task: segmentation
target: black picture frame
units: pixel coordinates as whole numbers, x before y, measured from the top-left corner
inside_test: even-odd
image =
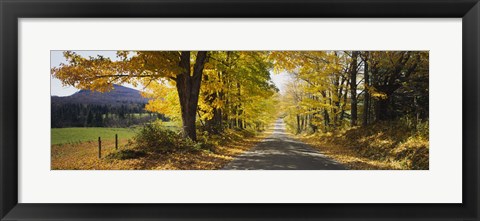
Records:
[[[336,220],[479,220],[479,130],[479,56],[480,6],[477,0],[256,0],[144,0],[140,1],[130,0],[107,1],[81,0],[0,0],[1,46],[0,102],[1,106],[0,121],[0,181],[0,220],[189,220]],[[459,204],[30,204],[18,203],[18,88],[18,18],[74,18],[76,17],[100,18],[167,17],[212,17],[216,18],[235,17],[334,17],[351,17],[389,18],[393,17],[418,18],[436,18],[453,17],[462,18],[463,62],[462,84],[463,118],[463,203]]]

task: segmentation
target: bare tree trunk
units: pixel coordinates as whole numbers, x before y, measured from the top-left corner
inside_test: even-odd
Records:
[[[300,117],[297,113],[296,117],[297,123],[297,131],[296,129],[298,135],[299,133],[300,135],[300,129],[301,131],[300,126]]]
[[[358,64],[357,63],[357,58],[358,54],[357,50],[352,52],[352,57],[350,73],[350,79],[351,99],[351,126],[356,126],[357,124],[357,83],[356,81]]]
[[[222,118],[221,109],[216,107],[212,107],[212,113],[213,115],[211,119],[207,119],[204,126],[206,131],[213,134],[218,134],[220,133],[222,129],[221,118]],[[204,92],[203,95],[206,99],[204,100],[211,106],[212,106],[216,99],[220,97],[220,93],[214,92],[212,93]],[[204,78],[207,83],[209,80],[208,75],[204,75]],[[218,76],[221,77],[220,73],[218,73]]]
[[[330,122],[329,113],[328,115],[328,110],[325,106],[323,109],[324,126],[324,131],[328,131],[329,128],[328,127]],[[326,107],[327,104],[327,95],[326,91],[321,91],[321,94],[323,98],[323,102]],[[317,99],[318,101],[318,98]]]
[[[301,115],[303,116],[300,116],[301,120],[299,129],[300,133],[304,128],[305,120],[305,116]]]
[[[239,104],[237,106],[237,125],[239,129],[243,129],[243,124],[242,117],[243,113],[241,99],[241,86],[239,82],[237,82],[237,95],[239,99]]]
[[[346,84],[345,89],[345,93],[343,93],[343,104],[341,106],[341,112],[340,119],[342,122],[345,117],[345,114],[347,102],[348,93],[349,81],[347,81]]]
[[[182,116],[183,134],[184,138],[189,138],[194,141],[196,141],[196,124],[195,126],[198,104],[199,94],[203,71],[204,65],[206,61],[207,56],[207,52],[203,51],[199,51],[197,54],[196,61],[194,65],[193,73],[191,75],[190,66],[190,61],[191,53],[188,51],[181,52],[181,57],[179,65],[184,71],[176,77],[176,85],[180,103]]]
[[[370,52],[365,52],[366,53],[364,60],[364,83],[365,87],[364,94],[364,101],[363,120],[362,125],[365,126],[369,123],[368,122],[370,107],[369,109],[370,103],[370,95],[368,87],[370,86],[370,78],[368,66],[368,54]]]

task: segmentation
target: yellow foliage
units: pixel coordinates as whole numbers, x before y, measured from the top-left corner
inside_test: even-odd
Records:
[[[390,122],[371,125],[364,127],[359,127],[333,133],[317,134],[305,137],[301,137],[302,141],[310,144],[324,153],[347,166],[351,169],[357,169],[366,170],[370,169],[405,170],[429,170],[429,146],[428,135],[421,131],[417,131],[413,130],[401,122]]]
[[[142,93],[142,95],[150,99],[145,107],[147,111],[155,112],[163,114],[172,120],[177,121],[181,120],[181,114],[179,101],[178,97],[178,93],[175,87],[174,87],[165,81],[156,81],[151,83],[147,89],[147,91]]]
[[[380,100],[384,100],[388,98],[388,96],[383,92],[376,90],[376,88],[372,86],[371,87],[365,86],[366,88],[369,92],[372,97]]]

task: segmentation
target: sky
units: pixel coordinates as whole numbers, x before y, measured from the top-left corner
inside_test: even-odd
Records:
[[[61,81],[55,78],[51,74],[51,96],[67,96],[71,95],[80,89],[70,86],[66,86],[62,85]],[[274,83],[282,94],[285,90],[286,85],[291,79],[290,75],[284,72],[277,74],[270,72],[271,78]],[[113,60],[117,60],[116,51],[74,51],[78,54],[85,57],[92,56],[103,55],[101,56],[107,57]],[[66,63],[66,60],[63,55],[63,51],[51,51],[51,62],[50,66],[51,68],[60,66],[61,63]],[[139,85],[135,87],[129,84],[124,84],[123,86],[139,90],[143,90],[143,86]]]

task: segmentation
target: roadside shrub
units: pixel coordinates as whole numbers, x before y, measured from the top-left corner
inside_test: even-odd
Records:
[[[197,143],[188,138],[184,138],[180,132],[176,132],[168,129],[159,124],[153,123],[144,126],[137,134],[133,139],[132,145],[134,149],[144,150],[148,152],[164,153],[168,153],[176,151],[184,152],[193,151],[209,151],[213,152],[218,144],[217,140],[211,138],[214,136],[205,131],[202,133],[197,134]]]
[[[193,148],[195,150],[214,152],[216,147],[219,145],[222,140],[222,134],[212,133],[207,132],[209,131],[204,131],[201,133],[197,134],[197,139],[198,139],[196,143],[194,143]]]
[[[157,124],[146,124],[134,137],[134,146],[138,149],[155,152],[169,152],[180,149],[186,145],[187,143],[182,137],[179,133],[167,129]]]

